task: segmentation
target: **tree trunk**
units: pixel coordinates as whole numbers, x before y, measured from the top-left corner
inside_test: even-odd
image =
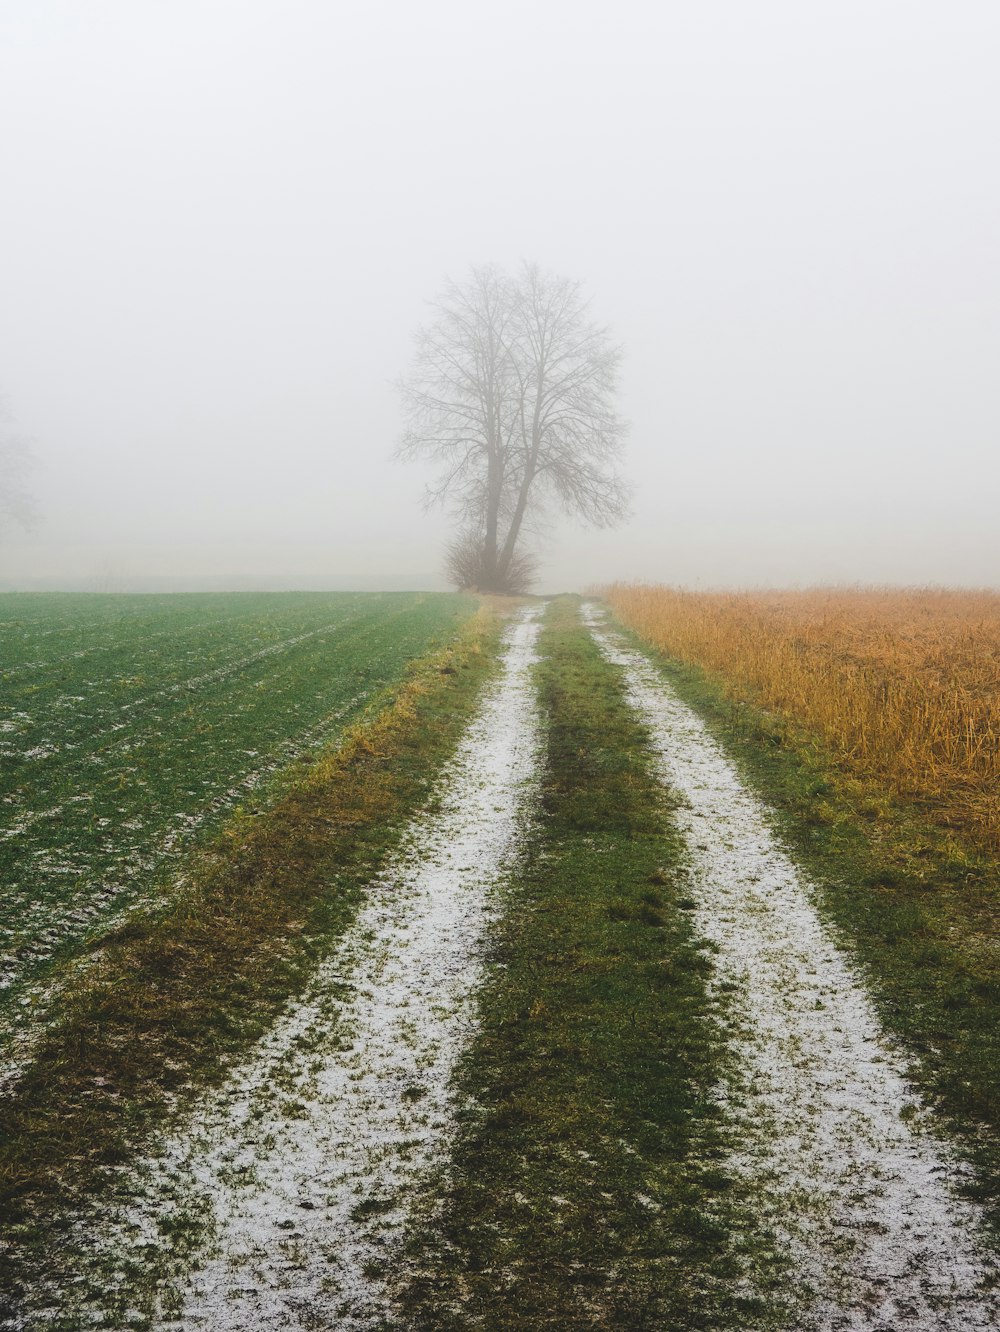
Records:
[[[498,535],[499,509],[501,497],[501,483],[498,460],[490,453],[487,489],[487,503],[483,555],[483,582],[488,587],[492,587],[498,580]]]
[[[535,401],[533,406],[530,437],[530,444],[526,448],[524,468],[515,508],[503,547],[498,558],[498,580],[502,581],[508,574],[525,514],[530,493],[536,475],[542,440],[542,409],[546,371],[546,358],[544,340],[535,372]],[[522,439],[526,434],[523,412],[524,394],[522,389]]]

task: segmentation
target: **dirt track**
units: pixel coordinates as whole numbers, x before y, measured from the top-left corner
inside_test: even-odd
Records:
[[[98,1212],[79,1228],[95,1237],[82,1245],[93,1288],[115,1288],[124,1277],[114,1266],[137,1245],[145,1245],[149,1270],[166,1274],[152,1313],[155,1326],[214,1329],[372,1327],[383,1309],[383,1274],[392,1271],[408,1216],[423,1203],[422,1185],[431,1168],[446,1159],[453,1115],[449,1076],[473,1024],[481,945],[497,906],[495,892],[519,852],[539,756],[539,723],[530,678],[540,610],[525,611],[509,632],[502,672],[442,777],[434,809],[413,824],[393,865],[371,885],[369,898],[340,948],[321,968],[308,995],[288,1011],[248,1065],[241,1068],[156,1152],[123,1175],[115,1208]],[[196,1225],[205,1256],[173,1262],[169,1252],[188,1222]],[[78,1309],[84,1322],[101,1315],[100,1303]],[[52,1292],[53,1305],[66,1309],[66,1291]]]
[[[987,1291],[998,1275],[975,1242],[981,1215],[948,1187],[964,1167],[930,1129],[898,1055],[883,1032],[863,984],[818,917],[808,884],[772,834],[766,813],[694,712],[674,695],[645,655],[629,648],[596,606],[584,605],[584,616],[608,660],[621,669],[629,698],[652,736],[663,780],[681,801],[676,818],[689,844],[698,931],[717,947],[715,985],[726,984],[731,1038],[740,1056],[739,1082],[720,1089],[720,1100],[739,1128],[741,1153],[731,1165],[760,1203],[763,1215],[790,1247],[818,1303],[802,1316],[818,1328],[891,1331],[895,1329],[985,1329],[1000,1326],[1000,1299]]]
[[[532,679],[542,608],[524,611],[508,631],[501,671],[441,777],[435,799],[407,830],[401,850],[377,879],[348,934],[253,1055],[140,1161],[119,1171],[119,1187],[76,1226],[80,1268],[72,1292],[54,1287],[22,1327],[39,1327],[57,1313],[66,1328],[98,1323],[128,1293],[123,1326],[225,1330],[407,1327],[406,1316],[395,1302],[408,1234],[432,1214],[455,1132],[454,1069],[475,1034],[485,943],[526,844],[542,774],[543,727]],[[735,1059],[713,1095],[739,1146],[727,1163],[746,1213],[792,1256],[794,1319],[787,1332],[956,1332],[1000,1328],[996,1266],[979,1237],[982,1216],[954,1187],[964,1169],[920,1106],[859,977],[818,914],[812,890],[771,831],[767,813],[695,714],[672,693],[651,661],[610,628],[600,608],[584,605],[583,620],[651,738],[656,772],[676,800],[675,821],[686,842],[696,930],[712,951],[711,1001]],[[139,1276],[126,1262],[143,1245]]]

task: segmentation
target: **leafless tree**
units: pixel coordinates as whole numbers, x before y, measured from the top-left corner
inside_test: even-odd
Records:
[[[451,503],[462,528],[449,550],[448,567],[456,582],[486,591],[521,591],[529,583],[534,561],[520,548],[528,516],[552,499],[566,510],[602,527],[620,519],[627,510],[627,491],[616,469],[626,428],[614,408],[620,352],[603,326],[592,322],[580,284],[527,265],[514,277],[492,267],[474,268],[465,283],[449,283],[434,305],[435,319],[419,333],[413,370],[401,387],[408,427],[398,452],[401,457],[427,459],[440,465],[440,474],[428,491],[428,502]]]
[[[0,536],[14,524],[26,529],[33,525],[37,516],[35,502],[28,486],[28,476],[34,464],[29,440],[15,432],[13,416],[5,399],[0,398]]]

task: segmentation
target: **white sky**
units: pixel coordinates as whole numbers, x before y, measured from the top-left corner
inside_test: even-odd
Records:
[[[0,385],[40,460],[33,484],[44,520],[31,535],[1,534],[0,585],[138,586],[141,579],[297,586],[436,583],[447,521],[421,512],[422,469],[390,461],[400,422],[392,381],[408,364],[412,332],[443,278],[476,263],[529,260],[582,279],[627,350],[622,407],[633,423],[626,467],[636,487],[634,520],[612,533],[557,525],[544,549],[547,589],[624,576],[704,584],[818,580],[1000,583],[1000,7],[995,0],[615,0],[504,0],[335,0],[0,0]]]

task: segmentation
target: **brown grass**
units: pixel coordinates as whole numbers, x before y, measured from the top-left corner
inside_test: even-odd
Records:
[[[696,593],[668,587],[617,584],[602,591],[620,619],[665,654],[699,667],[724,683],[731,697],[755,703],[799,725],[820,740],[847,771],[879,783],[894,794],[923,804],[937,823],[972,836],[994,851],[1000,850],[1000,592],[872,587],[729,593]]]

